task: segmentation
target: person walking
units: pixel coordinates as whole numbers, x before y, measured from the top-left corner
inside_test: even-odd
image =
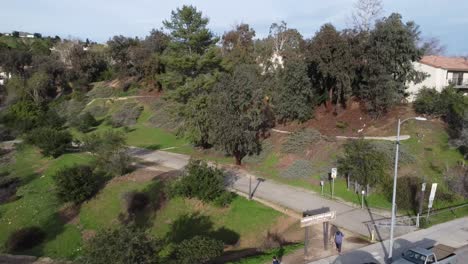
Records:
[[[277,256],[274,256],[273,259],[272,264],[280,264],[279,260],[275,257]]]
[[[335,233],[335,242],[336,248],[339,254],[341,254],[342,244],[344,236],[344,234],[340,231],[338,229]]]

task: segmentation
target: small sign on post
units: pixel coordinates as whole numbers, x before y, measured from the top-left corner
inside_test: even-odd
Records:
[[[331,196],[333,200],[334,194],[334,181],[337,176],[337,168],[332,168],[331,171],[332,187],[332,194]]]
[[[301,220],[301,227],[305,227],[325,222],[331,221],[335,219],[336,219],[336,211],[330,211],[328,212],[311,216],[303,217]]]
[[[430,211],[433,205],[433,203],[435,196],[437,187],[437,183],[433,183],[431,188],[430,197],[429,195],[428,211],[426,219],[428,220],[429,219]]]
[[[324,185],[324,181],[322,180],[320,181],[321,189],[321,195],[323,196]]]

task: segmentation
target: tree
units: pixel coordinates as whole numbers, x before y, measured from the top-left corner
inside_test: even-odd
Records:
[[[401,101],[406,95],[406,84],[412,81],[418,83],[426,76],[415,70],[412,63],[419,60],[423,53],[422,49],[418,48],[416,44],[419,38],[418,27],[412,22],[403,23],[399,14],[394,13],[387,17],[377,22],[374,30],[370,33],[366,55],[366,66],[363,72],[364,78],[363,82],[358,93],[361,98],[367,101],[367,106],[370,111],[376,114],[382,114],[390,107]]]
[[[446,51],[446,46],[441,44],[440,39],[433,37],[431,38],[430,38],[423,40],[421,47],[424,53],[424,55],[444,55]]]
[[[36,72],[27,80],[26,85],[26,93],[37,105],[46,99],[47,93],[48,90],[51,85],[51,81],[49,77],[49,75],[44,72]]]
[[[386,169],[388,165],[388,161],[386,159],[384,154],[375,149],[374,145],[363,139],[351,140],[344,145],[344,154],[338,158],[338,169],[340,172],[347,173],[360,184],[364,186],[373,186],[379,182],[385,180],[386,173]]]
[[[13,31],[12,34],[13,37],[18,38],[19,38],[19,34],[20,35],[18,31]]]
[[[375,21],[382,12],[383,8],[382,0],[357,0],[354,7],[354,11],[352,15],[352,19],[354,24],[355,29],[362,32],[369,32],[372,28],[372,26]]]
[[[215,258],[222,255],[224,248],[223,242],[212,238],[201,236],[196,236],[192,238],[184,240],[177,246],[176,252],[176,256],[178,263],[185,264],[199,263],[201,264],[206,263]]]
[[[78,204],[92,197],[96,194],[99,189],[102,182],[98,175],[93,173],[93,168],[89,166],[83,165],[75,165],[71,167],[66,167],[59,170],[53,177],[55,182],[57,197],[64,202],[71,202]]]
[[[119,176],[125,174],[130,170],[132,159],[128,152],[125,142],[125,136],[121,132],[113,130],[107,130],[101,133],[97,132],[83,136],[83,142],[82,146],[83,150],[88,151],[95,155],[98,169],[104,172],[109,173],[115,176]]]
[[[303,43],[303,40],[301,35],[296,29],[292,29],[288,28],[286,22],[282,21],[279,23],[273,23],[270,27],[269,34],[269,38],[271,38],[273,43],[272,48],[273,46],[273,53],[279,55],[284,55],[285,52],[290,51],[296,50],[300,50]]]
[[[151,237],[142,230],[132,225],[128,226],[123,225],[115,228],[100,230],[89,242],[85,244],[84,251],[83,263],[92,264],[105,264],[109,263],[122,264],[130,263],[149,264],[154,264],[161,263],[159,256],[162,247],[162,243],[158,240]]]
[[[209,111],[211,123],[210,130],[210,141],[214,146],[224,150],[227,154],[235,156],[236,164],[240,166],[242,158],[247,155],[258,154],[261,149],[259,138],[260,133],[267,128],[265,125],[268,121],[265,112],[268,106],[265,101],[265,97],[259,84],[258,75],[256,65],[241,65],[236,68],[232,74],[224,74],[214,89],[210,106]]]
[[[178,113],[184,120],[184,133],[197,145],[204,147],[210,147],[208,135],[209,125],[207,121],[207,104],[210,91],[212,87],[216,82],[216,77],[221,68],[221,58],[219,50],[215,45],[218,40],[207,27],[209,19],[205,17],[194,6],[184,6],[172,12],[171,19],[163,22],[166,29],[170,31],[171,40],[167,49],[164,53],[162,59],[165,68],[165,72],[161,77],[162,86],[169,91],[168,97],[179,104]]]
[[[329,110],[334,103],[336,112],[336,104],[345,104],[352,92],[351,83],[353,78],[352,61],[349,47],[347,42],[340,34],[333,25],[325,23],[310,42],[308,49],[308,58],[313,86],[318,89],[317,94],[322,98],[322,102],[325,102]]]
[[[138,44],[138,39],[129,38],[119,35],[120,36],[115,36],[107,42],[108,48],[109,48],[109,52],[111,56],[117,63],[115,64],[117,68],[121,73],[125,73],[131,66],[130,62],[130,58],[129,49],[134,46]]]
[[[178,179],[177,179],[173,185],[172,190],[174,194],[190,198],[196,198],[206,203],[212,202],[224,194],[225,190],[224,175],[223,171],[214,167],[210,167],[206,162],[198,160],[190,160],[189,164],[185,167],[183,175]]]
[[[55,158],[65,153],[70,146],[71,146],[72,138],[71,134],[65,130],[60,130],[56,128],[50,127],[39,127],[30,131],[27,135],[26,140],[27,142],[40,148],[43,155],[47,156],[51,156]]]
[[[222,52],[225,59],[225,63],[227,68],[232,69],[237,65],[242,64],[252,64],[256,61],[253,55],[254,46],[253,39],[255,36],[255,31],[247,24],[239,24],[232,30],[224,33],[222,40]]]
[[[273,93],[272,94],[272,102],[276,116],[280,121],[293,120],[305,121],[312,117],[315,103],[314,98],[314,93],[312,85],[307,72],[307,65],[301,60],[292,60],[285,63],[285,68],[278,72],[278,79]]]

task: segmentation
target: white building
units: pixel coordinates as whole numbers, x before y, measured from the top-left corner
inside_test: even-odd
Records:
[[[424,56],[419,62],[415,62],[414,66],[416,70],[424,72],[429,75],[423,82],[416,84],[410,83],[407,90],[410,94],[408,98],[409,101],[413,101],[416,95],[423,87],[434,88],[438,91],[440,91],[448,85],[454,85],[455,88],[460,89],[468,89],[468,60],[464,58],[458,57],[428,56]]]

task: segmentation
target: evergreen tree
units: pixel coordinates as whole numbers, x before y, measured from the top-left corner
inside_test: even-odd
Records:
[[[172,12],[171,19],[163,22],[164,26],[170,31],[170,36],[171,40],[165,53],[162,58],[166,71],[162,76],[163,87],[169,91],[168,97],[179,104],[178,111],[179,115],[185,120],[184,127],[185,134],[196,144],[203,147],[209,147],[208,130],[209,126],[207,109],[207,105],[209,94],[214,83],[216,83],[217,75],[221,68],[221,58],[219,49],[215,45],[218,40],[207,27],[209,19],[205,17],[194,6],[184,6]]]
[[[236,160],[236,164],[240,165],[242,158],[247,155],[258,154],[262,148],[259,139],[260,133],[268,128],[267,104],[259,83],[257,65],[240,65],[234,71],[232,75],[224,73],[219,82],[215,87],[209,112],[211,116],[212,123],[210,137],[212,143],[217,147],[223,150],[228,154],[234,156]]]
[[[312,117],[315,103],[313,96],[314,95],[313,88],[307,73],[307,65],[301,60],[288,60],[285,64],[285,68],[279,71],[277,80],[274,91],[272,94],[272,101],[277,119],[281,121],[294,120],[305,121]]]
[[[343,36],[337,31],[333,25],[325,23],[310,42],[308,49],[308,58],[310,65],[311,78],[314,86],[318,89],[317,94],[320,95],[321,102],[325,102],[329,110],[333,104],[341,104],[345,105],[346,101],[351,94],[351,83],[353,78],[350,49],[347,42]]]

